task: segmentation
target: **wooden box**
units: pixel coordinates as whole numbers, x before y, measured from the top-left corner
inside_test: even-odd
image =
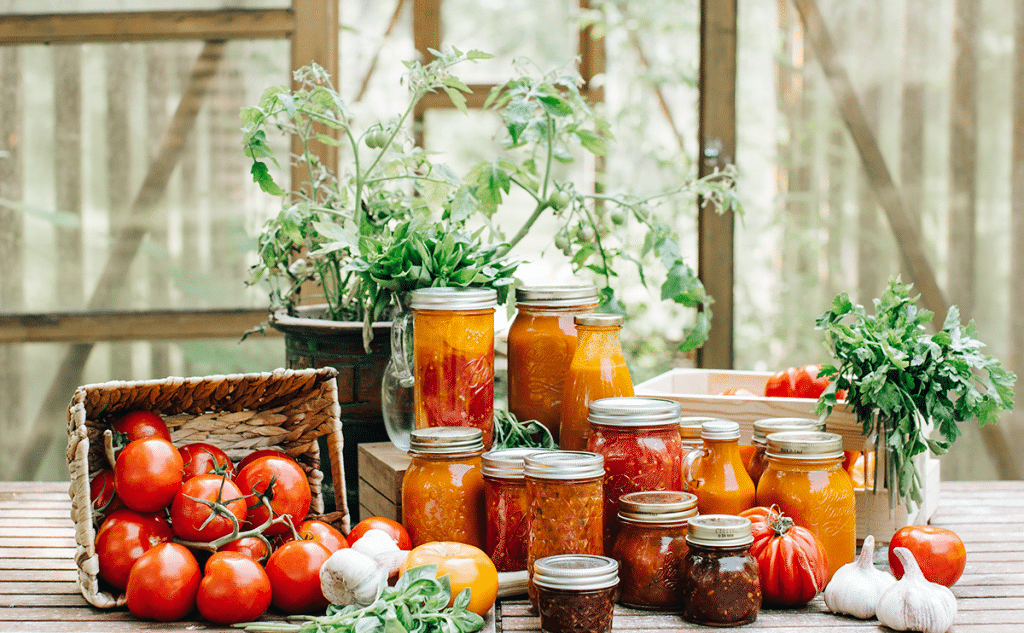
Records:
[[[390,441],[389,442],[363,443],[358,446],[359,498],[359,515],[360,519],[372,516],[380,516],[402,522],[401,512],[402,484],[406,470],[411,460],[407,452],[396,447]]]

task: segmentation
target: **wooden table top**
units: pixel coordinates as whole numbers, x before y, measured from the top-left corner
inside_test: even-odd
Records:
[[[90,606],[79,593],[76,581],[74,529],[70,516],[68,483],[0,482],[0,631],[234,631],[238,629],[220,628],[201,620],[161,623],[137,621],[125,609],[101,610]],[[1024,630],[1024,539],[1020,538],[1024,517],[1024,481],[999,482],[943,482],[939,508],[931,524],[954,529],[964,540],[968,553],[967,570],[952,590],[958,599],[958,612],[953,632],[1018,633]],[[820,597],[805,608],[797,611],[763,610],[754,623],[742,629],[749,632],[784,633],[816,629],[824,631],[890,631],[873,620],[865,621],[828,614]],[[697,628],[676,615],[652,613],[617,607],[613,625],[615,631],[642,631]],[[539,619],[524,600],[506,600],[497,605],[489,630],[538,632]]]

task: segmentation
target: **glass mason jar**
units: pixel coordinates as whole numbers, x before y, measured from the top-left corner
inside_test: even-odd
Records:
[[[689,457],[691,452],[703,450],[704,444],[701,436],[702,432],[703,423],[716,420],[717,418],[702,416],[684,416],[679,419],[679,434],[681,439],[682,453],[682,463],[686,464],[697,456]],[[681,489],[685,492],[694,492],[689,487],[686,481],[684,472]]]
[[[499,572],[526,570],[529,508],[524,472],[524,458],[538,451],[534,448],[513,448],[485,452],[482,457],[482,471],[485,489],[486,523],[486,552]]]
[[[618,518],[621,526],[615,541],[611,556],[619,562],[620,590],[620,602],[626,606],[662,610],[676,610],[682,605],[684,588],[680,574],[680,564],[687,549],[686,540],[688,520],[697,515],[697,500],[695,495],[678,491],[645,491],[629,493],[620,497]]]
[[[578,315],[593,312],[598,303],[598,289],[593,286],[523,286],[516,289],[516,303],[517,313],[508,331],[508,408],[520,420],[537,420],[551,432],[557,444],[559,438],[561,409],[566,376],[576,348],[577,334],[573,318]]]
[[[706,421],[702,426],[702,438],[704,446],[701,450],[689,453],[683,467],[683,475],[687,490],[697,495],[699,514],[726,514],[735,515],[755,505],[755,488],[741,457],[738,444],[740,433],[738,422],[724,420]]]
[[[546,557],[536,560],[534,576],[538,594],[537,607],[540,618],[540,628],[543,633],[610,633],[618,583],[618,566],[615,560],[601,556],[569,554]]]
[[[596,400],[590,403],[588,420],[592,431],[586,447],[589,452],[601,454],[604,458],[604,554],[610,555],[618,529],[619,497],[626,493],[648,490],[681,490],[681,443],[678,431],[680,404],[670,400],[636,397],[614,397]]]
[[[566,376],[560,427],[560,447],[565,450],[581,451],[586,449],[590,431],[588,419],[590,403],[601,398],[620,396],[634,396],[633,383],[623,355],[619,334],[624,321],[622,315],[595,313],[574,317],[578,338],[577,346]]]
[[[683,558],[680,570],[684,596],[682,605],[684,618],[695,623],[714,626],[735,626],[750,623],[756,619],[762,601],[758,563],[749,551],[752,540],[750,519],[731,515],[702,515],[689,519],[686,541],[688,549]]]
[[[481,429],[450,426],[426,429],[415,429],[410,436],[410,451],[411,461],[404,475],[402,490],[402,522],[408,531],[414,547],[430,541],[457,541],[484,549],[486,542],[485,492],[481,470],[483,447]]]
[[[754,450],[747,467],[747,471],[756,487],[767,465],[766,448],[767,443],[766,438],[769,433],[789,431],[812,431],[817,432],[825,430],[825,424],[815,419],[791,417],[769,418],[755,421],[753,425],[752,443]]]
[[[794,523],[811,531],[819,538],[828,558],[830,579],[837,569],[854,560],[856,548],[856,517],[854,492],[851,479],[842,467],[843,457],[843,436],[832,433],[790,431],[771,433],[767,436],[767,449],[768,465],[758,485],[756,503],[765,506],[777,505],[783,513],[793,519]]]
[[[534,562],[540,558],[561,554],[603,554],[603,456],[594,453],[556,450],[535,452],[524,459],[524,471],[530,509],[527,546],[527,568],[529,572],[528,594],[536,607],[536,589],[532,581]]]

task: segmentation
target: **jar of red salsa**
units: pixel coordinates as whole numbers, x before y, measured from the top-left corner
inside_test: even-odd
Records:
[[[485,488],[486,524],[486,552],[499,572],[526,570],[529,506],[524,473],[524,460],[527,455],[537,452],[536,448],[514,448],[485,452],[482,457],[482,470]]]
[[[616,590],[619,583],[616,561],[607,557],[586,555],[556,555],[538,559],[535,564],[535,579],[538,595],[537,607],[540,618],[540,629],[545,633],[611,633]]]
[[[680,563],[687,549],[686,540],[688,520],[697,515],[697,500],[695,495],[678,491],[645,491],[625,494],[620,499],[619,520],[621,526],[612,551],[612,557],[619,562],[620,590],[620,602],[627,606],[650,609],[671,610],[679,609],[682,603],[684,587],[680,575]]]
[[[757,560],[748,551],[753,541],[750,519],[731,515],[704,515],[691,518],[688,523],[687,551],[683,558],[680,571],[683,587],[683,617],[693,623],[715,626],[735,626],[753,622],[757,617],[762,598]]]
[[[619,497],[624,494],[638,491],[681,490],[681,442],[678,431],[680,404],[671,400],[637,397],[615,397],[596,400],[590,404],[588,421],[591,429],[587,450],[604,456],[604,554],[610,555],[618,529]]]

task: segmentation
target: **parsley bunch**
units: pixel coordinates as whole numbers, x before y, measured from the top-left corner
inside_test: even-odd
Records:
[[[821,373],[833,382],[817,402],[816,413],[828,415],[836,403],[836,390],[847,390],[846,400],[863,426],[863,435],[876,438],[876,456],[884,446],[885,482],[893,506],[895,494],[909,506],[912,500],[921,503],[920,478],[912,459],[929,448],[937,456],[945,453],[961,433],[958,424],[976,417],[980,426],[998,421],[999,411],[1012,409],[1015,375],[1001,367],[999,361],[980,352],[984,344],[977,340],[974,321],[962,327],[957,306],[950,307],[941,330],[930,336],[924,327],[933,319],[933,312],[918,309],[906,286],[897,278],[891,280],[881,298],[874,300],[875,315],[867,315],[862,305],[853,305],[845,292],[835,297],[831,310],[818,317],[816,329],[825,330],[826,340],[840,366],[823,365]],[[927,436],[933,427],[940,439]]]

